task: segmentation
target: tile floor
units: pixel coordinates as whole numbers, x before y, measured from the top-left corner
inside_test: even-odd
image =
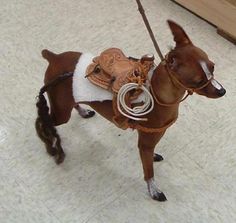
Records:
[[[73,223],[119,223],[194,222],[198,223],[221,222],[236,222],[236,92],[236,46],[215,34],[215,28],[168,0],[147,0],[143,1],[149,19],[164,54],[168,51],[168,47],[173,45],[172,37],[165,21],[169,18],[173,19],[183,26],[195,44],[204,49],[216,64],[216,76],[227,89],[227,95],[219,100],[211,100],[194,95],[183,103],[178,121],[168,132],[158,146],[157,150],[166,158],[163,162],[155,164],[156,179],[168,198],[166,203],[157,203],[148,196],[136,145],[136,132],[119,130],[98,115],[90,120],[83,120],[74,111],[70,123],[58,128],[61,135],[67,156],[65,162],[58,167],[46,153],[43,145],[35,135],[34,122],[36,116],[35,99],[43,80],[43,75],[47,65],[40,55],[42,49],[47,48],[58,53],[70,50],[85,52],[89,51],[95,54],[108,47],[115,46],[123,49],[127,55],[138,56],[147,53],[153,53],[154,49],[138,12],[135,1],[117,0],[70,0],[44,0],[38,1],[16,0],[6,1],[0,0],[0,47],[1,51],[0,68],[0,79],[1,83],[0,94],[1,109],[0,120],[0,222],[5,223]]]

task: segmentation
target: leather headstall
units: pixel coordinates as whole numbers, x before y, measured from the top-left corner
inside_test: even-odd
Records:
[[[165,103],[160,101],[154,91],[152,87],[152,85],[150,88],[153,95],[153,96],[158,104],[164,106],[169,107],[177,105],[185,100],[188,96],[193,94],[195,92],[204,88],[210,84],[210,83],[214,78],[213,73],[210,79],[205,83],[201,86],[196,88],[188,87],[184,84],[176,77],[177,75],[177,73],[173,72],[169,66],[168,63],[168,53],[164,61],[161,62],[165,64],[164,65],[171,80],[174,86],[175,84],[176,86],[175,82],[187,91],[187,93],[183,98],[176,101],[177,102],[169,103]]]

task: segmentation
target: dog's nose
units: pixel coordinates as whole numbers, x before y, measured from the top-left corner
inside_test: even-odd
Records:
[[[221,98],[224,94],[225,96],[226,90],[223,88],[222,88],[218,91],[218,94]]]

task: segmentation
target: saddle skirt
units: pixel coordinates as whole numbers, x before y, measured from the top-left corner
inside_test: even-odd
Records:
[[[127,58],[121,50],[117,48],[110,48],[102,52],[100,56],[94,58],[93,61],[88,67],[86,71],[86,76],[90,82],[105,89],[113,92],[114,93],[118,93],[119,89],[125,84],[132,82],[133,83],[137,83],[140,85],[145,84],[149,70],[153,67],[154,61],[154,56],[146,55],[141,58],[141,60],[131,59]]]

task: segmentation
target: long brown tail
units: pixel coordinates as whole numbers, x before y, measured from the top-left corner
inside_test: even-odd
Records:
[[[61,146],[61,140],[54,125],[53,121],[49,113],[49,108],[47,104],[47,100],[45,98],[44,93],[50,88],[72,76],[73,76],[73,72],[69,72],[61,75],[47,84],[43,86],[40,90],[38,97],[38,100],[36,104],[38,115],[35,124],[36,131],[39,137],[45,144],[48,153],[53,156],[56,156],[56,161],[58,164],[62,162],[63,162],[65,155],[63,150]]]

